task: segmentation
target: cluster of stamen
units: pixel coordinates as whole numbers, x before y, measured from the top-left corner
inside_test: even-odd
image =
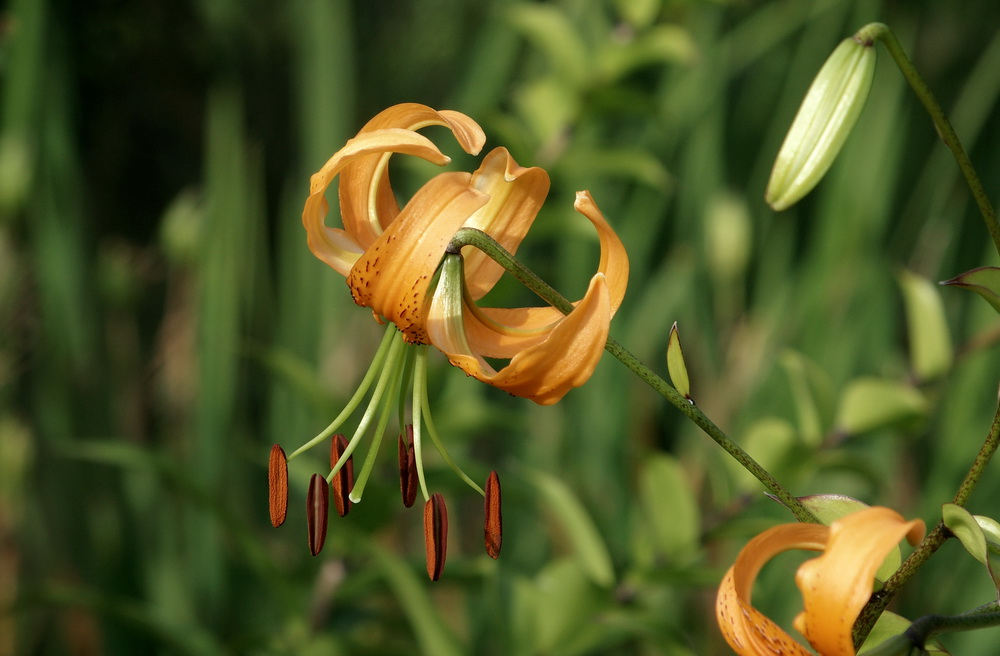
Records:
[[[343,517],[349,512],[352,504],[350,493],[354,485],[352,454],[340,463],[348,444],[343,434],[337,434],[332,437],[330,452],[331,467],[334,473],[330,482],[320,473],[313,474],[308,485],[306,501],[306,518],[308,545],[311,555],[318,556],[324,545],[328,529],[329,503],[331,496],[338,516]],[[433,493],[426,502],[424,509],[424,527],[427,573],[431,580],[438,580],[443,572],[447,553],[448,515],[444,497],[439,493]],[[276,444],[271,447],[269,462],[269,506],[272,525],[276,527],[283,525],[287,515],[288,493],[288,476],[287,459],[281,446]],[[497,472],[492,470],[486,482],[484,500],[484,543],[487,554],[495,559],[499,556],[502,540],[501,490]],[[408,508],[413,506],[417,495],[418,477],[412,425],[408,425],[398,441],[400,487],[403,504]]]
[[[357,391],[337,418],[325,429],[286,457],[284,450],[277,444],[272,447],[269,462],[269,500],[272,525],[280,526],[286,519],[288,496],[288,461],[330,439],[330,471],[327,475],[313,474],[308,486],[306,519],[310,554],[317,555],[323,547],[327,533],[330,497],[339,516],[345,516],[353,504],[360,502],[379,449],[392,408],[398,411],[401,425],[406,411],[406,387],[412,384],[412,423],[404,424],[398,440],[398,458],[401,496],[405,507],[413,507],[419,490],[425,501],[425,538],[428,576],[437,581],[445,562],[448,524],[445,502],[441,494],[429,494],[422,466],[422,436],[428,436],[446,463],[471,487],[484,496],[484,537],[487,553],[495,559],[499,555],[501,538],[500,487],[496,472],[491,473],[484,489],[471,480],[457,465],[448,453],[434,426],[426,388],[426,347],[406,344],[404,335],[390,324],[369,369]],[[370,389],[372,396],[351,440],[335,431],[357,410]],[[353,460],[354,451],[375,423],[371,445],[356,478]]]

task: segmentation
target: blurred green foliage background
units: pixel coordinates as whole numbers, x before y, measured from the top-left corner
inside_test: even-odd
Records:
[[[681,416],[607,356],[588,385],[545,409],[476,383],[434,356],[431,387],[438,426],[461,465],[480,481],[495,467],[504,483],[505,547],[498,562],[487,559],[480,543],[481,500],[432,458],[428,476],[449,498],[452,517],[448,568],[438,584],[425,580],[420,511],[402,509],[390,447],[361,504],[332,526],[324,553],[308,556],[302,507],[309,474],[322,469],[325,452],[293,461],[290,521],[277,531],[268,525],[265,462],[272,442],[293,448],[321,430],[355,389],[382,332],[366,310],[353,306],[341,277],[310,255],[299,218],[310,175],[377,110],[411,100],[470,114],[521,163],[548,168],[554,189],[519,255],[569,297],[579,297],[597,263],[594,236],[571,208],[574,191],[589,188],[631,252],[630,291],[612,333],[662,374],[669,326],[678,320],[697,403],[797,494],[840,492],[936,522],[985,435],[995,407],[1000,355],[997,315],[975,295],[929,284],[997,260],[956,167],[883,50],[870,103],[827,179],[800,206],[776,216],[761,200],[772,160],[812,76],[839,41],[870,20],[892,25],[945,106],[994,199],[1000,177],[1000,39],[995,1],[761,0],[481,0],[191,0],[10,0],[0,25],[0,654],[728,654],[714,624],[714,588],[742,542],[765,526],[792,519]],[[904,591],[897,610],[908,616],[960,612],[996,597],[985,571],[950,543]],[[799,607],[791,557],[767,569],[755,597],[764,610],[786,622]],[[995,629],[946,639],[954,654],[995,654]],[[996,516],[1000,477],[993,466],[969,504],[972,512]],[[399,160],[395,179],[411,191],[428,175],[427,169]],[[497,303],[531,301],[513,284],[498,290]],[[427,131],[450,148],[450,135]]]

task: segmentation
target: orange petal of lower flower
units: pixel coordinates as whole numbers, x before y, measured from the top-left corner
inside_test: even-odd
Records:
[[[796,628],[806,636],[815,649],[825,656],[854,655],[852,629],[858,615],[871,596],[874,575],[887,555],[906,536],[912,544],[923,536],[924,524],[922,520],[907,521],[892,509],[881,507],[872,507],[848,515],[831,523],[828,543],[822,555],[805,563],[799,568],[796,579],[803,596],[804,610],[795,621]]]
[[[830,531],[828,527],[812,524],[785,524],[771,528],[752,539],[740,552],[733,566],[726,574],[719,589],[716,606],[717,620],[724,637],[732,649],[741,656],[758,656],[762,654],[772,654],[786,656],[810,656],[811,652],[792,638],[772,621],[752,606],[751,595],[753,584],[762,567],[774,556],[792,549],[822,550]]]
[[[486,202],[486,197],[468,186],[470,174],[452,172],[440,174],[429,181],[416,193],[397,218],[375,242],[367,248],[351,269],[347,277],[355,302],[372,310],[395,324],[403,333],[406,340],[413,343],[427,343],[424,314],[427,291],[452,236],[468,217]]]
[[[509,364],[498,372],[476,354],[466,351],[461,344],[452,341],[433,339],[434,344],[447,355],[452,363],[479,380],[504,390],[513,395],[530,399],[541,405],[553,404],[562,398],[570,389],[580,386],[590,378],[604,349],[611,317],[610,302],[604,274],[597,274],[591,281],[587,294],[572,312],[555,325],[543,341],[514,355]]]

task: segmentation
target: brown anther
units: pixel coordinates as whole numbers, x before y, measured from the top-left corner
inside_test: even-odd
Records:
[[[413,436],[413,425],[407,425],[405,429],[407,438],[404,442],[404,436],[400,434],[398,442],[398,457],[400,476],[400,486],[402,498],[405,507],[412,507],[416,498],[418,481]]]
[[[353,462],[353,455],[351,455],[332,479],[331,488],[335,508],[339,516],[343,517],[349,512],[351,505],[349,495],[354,483]],[[331,440],[330,461],[331,470],[336,465],[346,449],[348,444],[343,434],[335,434]]]
[[[274,444],[270,452],[268,469],[269,477],[269,506],[271,523],[275,527],[282,525],[286,519],[288,498],[288,478],[287,461],[284,451],[278,444]]]
[[[306,500],[308,541],[310,553],[315,556],[321,551],[326,538],[328,519],[329,487],[325,478],[320,474],[313,474],[310,481]]]
[[[425,505],[424,514],[424,522],[426,557],[427,573],[431,580],[435,581],[439,579],[443,571],[446,558],[448,525],[447,510],[443,496],[438,493],[433,493]]]
[[[501,489],[498,476],[496,471],[491,471],[485,486],[484,511],[484,539],[486,551],[491,558],[496,559],[500,555],[502,540]]]

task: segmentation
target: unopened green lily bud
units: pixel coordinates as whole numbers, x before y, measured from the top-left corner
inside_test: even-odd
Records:
[[[875,69],[875,51],[871,44],[865,45],[851,37],[841,42],[828,59],[814,80],[802,103],[776,159],[764,198],[772,208],[779,211],[788,208],[812,190],[829,168],[855,123],[867,99]]]

